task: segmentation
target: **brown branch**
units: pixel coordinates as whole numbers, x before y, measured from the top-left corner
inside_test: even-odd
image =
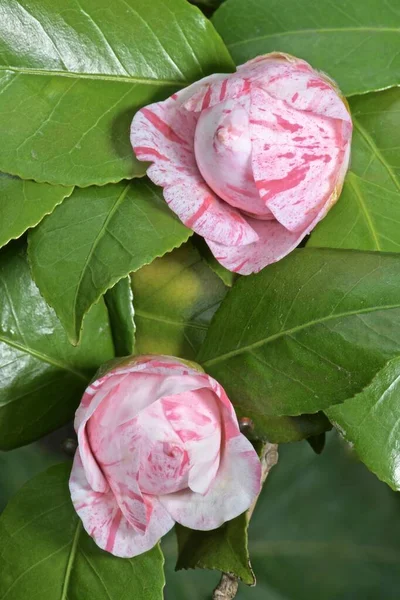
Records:
[[[222,573],[221,579],[218,585],[213,592],[213,600],[233,600],[236,596],[238,590],[239,584],[238,578],[230,574]],[[260,459],[262,467],[261,485],[261,489],[271,469],[278,462],[278,445],[266,442]],[[258,495],[250,508],[249,508],[247,516],[249,522],[252,515],[259,497]]]
[[[221,579],[218,585],[215,589],[213,593],[213,600],[233,600],[237,594],[239,583],[238,579],[234,576],[224,573],[222,573]]]

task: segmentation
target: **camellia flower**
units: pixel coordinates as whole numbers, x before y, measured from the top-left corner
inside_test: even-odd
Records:
[[[240,433],[234,410],[222,387],[213,379],[188,363],[166,356],[144,356],[122,360],[87,388],[76,414],[75,424],[79,445],[75,457],[70,480],[70,488],[73,504],[86,530],[100,547],[117,556],[132,557],[151,549],[177,522],[192,529],[207,530],[216,528],[247,510],[260,491],[261,467],[257,454],[245,436]]]
[[[173,95],[168,100],[144,107],[134,117],[131,129],[131,141],[138,160],[153,162],[147,172],[153,182],[163,187],[165,200],[183,223],[205,239],[216,259],[229,270],[243,274],[255,272],[285,256],[303,239],[326,214],[338,198],[349,163],[352,125],[348,107],[334,82],[304,61],[285,54],[273,53],[252,60],[239,67],[235,73],[211,75]]]

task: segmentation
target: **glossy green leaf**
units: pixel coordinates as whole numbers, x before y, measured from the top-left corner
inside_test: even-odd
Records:
[[[351,170],[347,177],[343,191],[338,202],[310,236],[309,246],[348,248],[400,252],[400,92],[399,87],[382,92],[353,98],[350,102],[354,125]]]
[[[34,278],[44,297],[53,308],[64,326],[72,343],[78,343],[83,317],[91,306],[110,288],[122,278],[186,241],[191,232],[179,222],[163,199],[161,191],[146,180],[136,181],[77,190],[30,234],[29,253]]]
[[[339,405],[333,406],[326,411],[328,416],[341,433],[352,445],[360,458],[371,471],[395,490],[400,490],[400,475],[399,471],[400,457],[400,359],[396,358],[389,362],[376,376],[369,385],[361,393]]]
[[[250,554],[257,581],[255,589],[240,584],[236,600],[398,600],[400,581],[399,563],[400,543],[399,497],[373,475],[341,444],[335,435],[328,435],[326,450],[318,457],[307,444],[281,445],[279,462],[271,472],[267,485],[258,502],[249,527],[249,540]],[[215,572],[191,571],[174,573],[175,553],[173,536],[163,544],[166,561],[166,600],[205,600],[212,597],[212,591],[220,578]]]
[[[42,182],[84,186],[114,182],[144,174],[146,165],[135,162],[129,140],[129,126],[135,111],[142,106],[167,97],[177,90],[215,71],[230,71],[233,67],[229,54],[208,20],[185,0],[124,0],[68,0],[2,0],[0,12],[0,170]]]
[[[374,0],[356,0],[352,2],[345,0],[301,0],[284,0],[226,0],[214,15],[213,22],[217,30],[222,36],[236,63],[240,64],[259,55],[276,51],[286,52],[309,61],[313,67],[325,71],[337,81],[345,95],[353,95],[400,84],[400,58],[398,52],[398,39],[400,28],[400,11],[396,0],[381,2]]]
[[[42,220],[44,216],[52,212],[56,206],[72,193],[73,187],[52,186],[47,184],[39,184],[32,181],[26,181],[0,172],[0,248],[8,243],[10,240],[19,238],[27,229],[36,225]]]
[[[183,357],[190,360],[194,359],[205,337],[211,319],[227,290],[223,283],[210,269],[190,242],[139,270],[132,275],[132,283],[137,331],[136,338],[136,350],[137,354],[156,353]]]
[[[71,346],[60,323],[52,310],[43,299],[31,277],[24,246],[15,242],[0,252],[0,375],[1,379],[0,400],[0,449],[4,450],[25,444],[62,425],[73,417],[87,383],[101,364],[113,357],[114,351],[107,314],[103,301],[93,307],[86,320],[81,344],[78,349]]]
[[[108,310],[116,354],[116,356],[126,356],[134,353],[135,341],[135,327],[133,303],[133,294],[131,288],[129,277],[125,277],[116,284],[105,295],[105,300]]]
[[[176,567],[177,570],[198,568],[203,569],[212,569],[233,574],[248,585],[255,585],[255,579],[250,562],[247,537],[248,523],[246,512],[238,517],[226,523],[221,527],[212,531],[194,531],[176,524],[176,531],[178,542],[178,559]]]
[[[0,518],[0,598],[7,600],[24,600],[37,597],[58,600],[117,600],[124,598],[136,598],[142,600],[162,600],[164,583],[163,558],[159,547],[133,559],[122,559],[100,550],[86,533],[72,506],[68,486],[68,481],[71,465],[67,463],[52,467],[26,484],[10,502]]]
[[[306,413],[312,413],[344,400],[363,389],[388,360],[400,353],[400,256],[393,254],[326,249],[300,249],[260,273],[239,280],[228,294],[214,318],[197,361],[224,386],[235,406],[253,420],[258,430],[263,431],[265,417]]]

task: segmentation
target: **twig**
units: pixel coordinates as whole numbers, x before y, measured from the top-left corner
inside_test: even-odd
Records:
[[[238,590],[239,584],[238,578],[230,574],[222,573],[221,579],[218,585],[213,592],[213,600],[233,600],[236,596]],[[261,482],[263,487],[263,485],[271,469],[278,462],[278,445],[265,442],[260,460],[261,460],[262,470]],[[247,517],[249,522],[254,511],[259,495],[257,497],[248,511]]]
[[[238,579],[234,576],[224,573],[222,573],[221,579],[218,585],[215,589],[213,593],[213,600],[233,600],[237,594],[239,583]]]

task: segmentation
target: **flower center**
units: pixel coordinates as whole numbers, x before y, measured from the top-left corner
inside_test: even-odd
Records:
[[[248,108],[246,105],[247,99],[242,100],[243,105],[238,105],[238,99],[234,101],[228,100],[202,111],[196,127],[194,146],[197,165],[203,177],[207,183],[216,194],[230,205],[244,211],[253,217],[265,219],[274,217],[261,199],[255,184],[251,164],[252,145],[249,130]]]
[[[151,447],[149,452],[142,456],[140,472],[139,473],[139,483],[141,490],[145,493],[159,495],[171,493],[184,489],[188,486],[189,459],[186,450],[181,446],[174,442],[162,441],[157,441]]]

